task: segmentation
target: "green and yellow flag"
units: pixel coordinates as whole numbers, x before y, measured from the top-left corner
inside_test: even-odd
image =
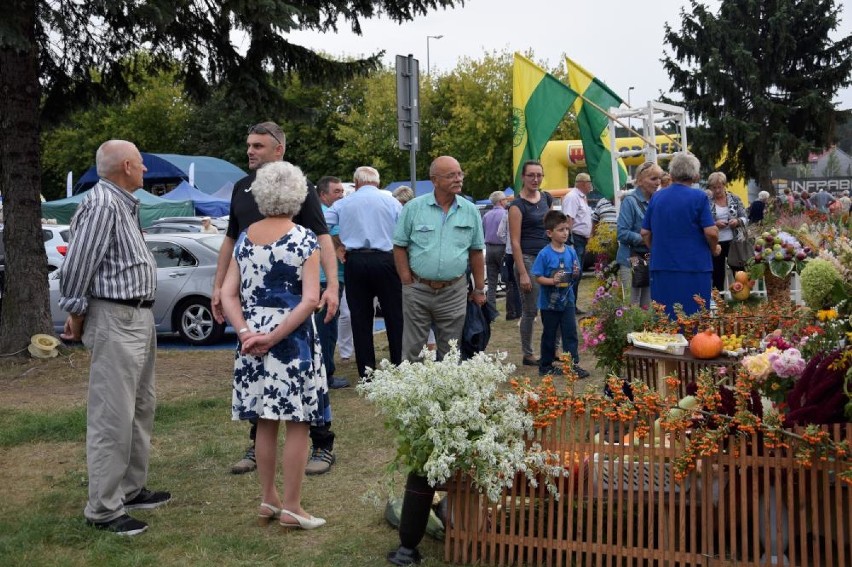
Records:
[[[614,188],[607,115],[610,107],[619,107],[623,101],[601,81],[594,77],[586,70],[571,59],[566,57],[566,61],[570,87],[580,95],[573,104],[573,111],[576,116],[585,156],[586,165],[596,189],[609,199],[613,199]],[[621,159],[618,159],[618,187],[623,186],[627,179],[627,171]]]
[[[521,166],[525,161],[539,158],[546,144],[577,96],[569,87],[521,55],[514,53],[513,80],[513,168],[516,190],[521,189]]]

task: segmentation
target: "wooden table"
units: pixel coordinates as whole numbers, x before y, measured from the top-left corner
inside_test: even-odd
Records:
[[[730,378],[727,382],[732,384],[736,368],[739,362],[737,358],[724,356],[712,359],[697,359],[687,351],[682,355],[678,355],[636,347],[630,347],[625,354],[626,377],[628,381],[639,380],[663,394],[667,393],[666,376],[675,375],[680,379],[679,392],[680,397],[685,396],[686,385],[696,381],[698,374],[702,369],[723,367],[727,369],[727,374]]]

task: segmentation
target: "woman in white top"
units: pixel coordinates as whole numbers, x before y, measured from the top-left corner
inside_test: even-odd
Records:
[[[709,175],[707,181],[708,188],[711,192],[710,200],[711,210],[718,231],[718,242],[721,247],[721,253],[717,256],[713,256],[713,287],[721,291],[725,289],[725,273],[728,256],[731,244],[734,239],[741,240],[746,237],[745,228],[747,221],[747,213],[741,199],[727,190],[727,179],[724,173],[717,171]],[[743,268],[743,266],[731,266],[735,270]]]

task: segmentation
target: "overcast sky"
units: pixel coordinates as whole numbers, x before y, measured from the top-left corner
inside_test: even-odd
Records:
[[[536,59],[554,67],[561,64],[563,54],[573,59],[607,84],[627,102],[630,87],[629,99],[633,106],[643,105],[650,99],[657,99],[660,91],[668,92],[670,83],[662,65],[664,22],[679,30],[680,8],[689,5],[688,0],[652,0],[648,1],[596,0],[585,2],[566,0],[467,0],[463,8],[435,11],[414,21],[398,25],[388,20],[367,20],[362,23],[363,36],[353,35],[344,24],[336,35],[300,32],[289,35],[289,39],[295,43],[339,56],[365,56],[384,50],[386,63],[392,66],[396,55],[412,55],[419,60],[421,75],[425,74],[427,57],[427,36],[443,35],[441,39],[429,39],[429,58],[432,69],[439,72],[452,70],[460,57],[481,58],[486,51],[533,51]],[[837,39],[852,33],[852,11],[847,2],[841,1],[841,24],[833,37]],[[852,108],[852,88],[839,92],[835,100],[843,110]],[[721,2],[708,0],[705,4],[715,11]]]

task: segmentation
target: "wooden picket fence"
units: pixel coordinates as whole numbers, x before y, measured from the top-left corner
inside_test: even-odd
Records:
[[[600,566],[660,566],[743,567],[773,564],[806,567],[852,566],[852,486],[836,479],[842,464],[821,462],[808,469],[796,465],[790,450],[758,450],[759,438],[731,438],[725,450],[712,458],[701,458],[696,469],[681,482],[674,481],[672,463],[686,439],[669,437],[667,446],[649,446],[633,438],[633,427],[569,413],[538,433],[537,440],[547,449],[557,452],[567,475],[558,480],[559,499],[548,493],[542,483],[533,489],[522,476],[494,504],[477,492],[463,475],[458,475],[448,484],[449,516],[446,527],[445,560],[462,564],[495,565]],[[828,428],[834,439],[852,439],[852,424]]]

